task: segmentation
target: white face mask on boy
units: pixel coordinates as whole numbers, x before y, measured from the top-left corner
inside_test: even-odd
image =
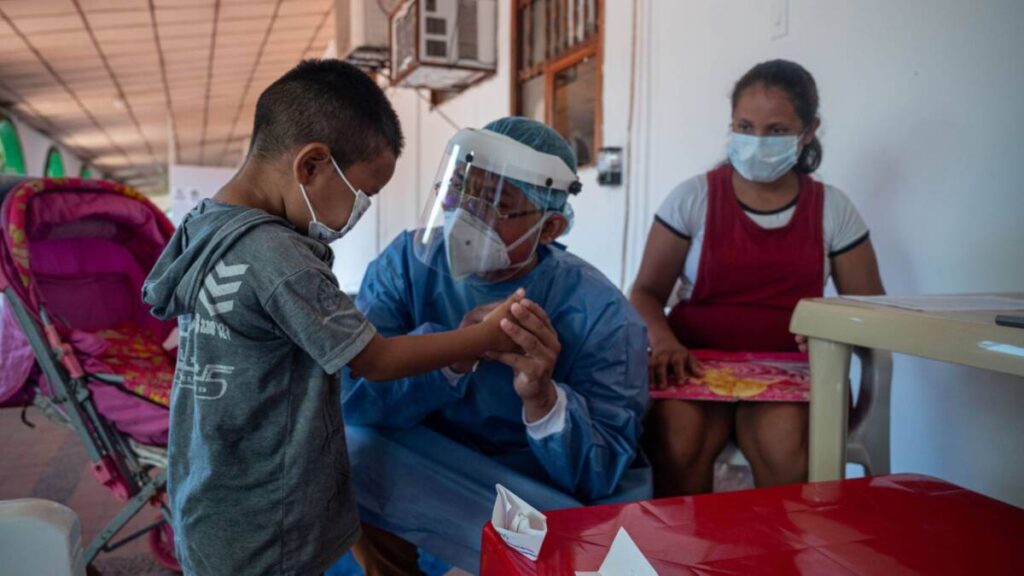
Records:
[[[338,166],[332,156],[331,163],[343,181],[356,197],[348,221],[341,230],[333,230],[318,220],[311,204],[304,186],[300,183],[300,190],[312,216],[312,220],[308,226],[307,232],[308,236],[325,244],[329,244],[341,238],[351,231],[371,205],[371,199],[363,192],[355,188],[348,180]]]

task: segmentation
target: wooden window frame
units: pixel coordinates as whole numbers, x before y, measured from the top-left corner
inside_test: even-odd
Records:
[[[525,82],[540,76],[544,76],[544,93],[545,123],[554,128],[554,110],[555,78],[558,73],[577,65],[589,58],[595,58],[595,101],[593,147],[591,161],[579,167],[588,167],[596,164],[597,152],[602,147],[603,119],[603,61],[605,0],[594,0],[597,13],[595,18],[596,30],[593,36],[556,57],[547,57],[544,61],[524,69],[520,63],[521,52],[520,39],[520,11],[531,4],[533,0],[512,0],[511,5],[510,93],[511,111],[512,115],[522,115],[521,88]],[[551,11],[547,18],[545,50],[550,50],[550,41],[554,32],[556,43],[560,40],[557,36],[557,27],[551,27]],[[552,5],[557,9],[569,4],[572,0],[555,0]]]

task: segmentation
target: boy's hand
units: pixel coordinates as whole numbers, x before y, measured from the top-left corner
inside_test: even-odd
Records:
[[[486,314],[481,322],[486,328],[486,332],[491,339],[491,344],[487,347],[494,352],[512,352],[519,349],[517,344],[506,332],[502,327],[504,321],[514,323],[514,317],[511,312],[513,304],[520,302],[525,298],[525,290],[520,288]]]
[[[169,352],[178,348],[179,344],[179,330],[176,326],[169,334],[168,336],[162,344],[162,347],[164,350]]]
[[[466,314],[460,323],[458,328],[461,329],[476,325],[482,322],[487,315],[501,305],[503,301],[497,301],[478,306],[466,313]],[[476,363],[475,359],[455,363],[449,367],[454,373],[463,374],[470,371]]]

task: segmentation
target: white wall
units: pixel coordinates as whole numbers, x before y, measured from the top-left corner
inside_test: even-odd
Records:
[[[728,98],[733,83],[754,63],[778,56],[799,61],[815,75],[821,92],[824,157],[820,177],[846,191],[868,221],[888,292],[898,294],[1024,290],[1024,196],[1018,172],[1024,157],[1023,70],[1018,56],[1024,53],[1024,3],[1017,0],[859,0],[855,2],[789,0],[789,35],[773,42],[769,32],[769,2],[750,0],[643,1],[646,32],[643,55],[650,67],[642,68],[645,104],[637,134],[643,154],[631,167],[644,188],[634,197],[629,272],[633,274],[641,256],[642,238],[660,201],[678,181],[706,170],[723,158],[730,114]],[[1024,498],[1024,380],[898,356],[895,368],[892,441],[894,470],[932,474],[1022,506]]]
[[[70,177],[77,177],[81,168],[82,162],[79,158],[47,136],[31,127],[14,115],[8,113],[7,115],[16,126],[21,143],[25,162],[26,176],[42,176],[50,147],[56,145],[62,155],[65,168],[65,174]]]
[[[203,199],[210,198],[234,176],[235,168],[227,168],[172,164],[169,169],[169,188],[171,215],[172,222],[177,226],[188,212]]]
[[[421,93],[405,88],[389,88],[387,92],[400,118],[406,139],[406,150],[399,159],[394,177],[374,203],[379,212],[379,226],[376,236],[357,241],[354,230],[352,241],[343,243],[344,250],[336,250],[336,272],[344,288],[357,289],[366,266],[377,253],[368,246],[379,243],[382,249],[402,230],[415,227],[448,139],[457,131],[456,127],[479,127],[511,113],[509,44],[511,7],[508,0],[499,0],[498,71],[493,77],[432,110],[427,90]],[[561,240],[574,252],[589,260],[618,284],[621,276],[623,216],[625,201],[623,187],[598,187],[596,170],[590,168],[580,171],[584,191],[572,201],[576,213],[575,228]],[[623,145],[627,129],[629,66],[631,3],[620,1],[607,2],[606,22],[615,23],[606,33],[606,52],[604,71],[604,145]],[[377,218],[369,212],[364,219]]]

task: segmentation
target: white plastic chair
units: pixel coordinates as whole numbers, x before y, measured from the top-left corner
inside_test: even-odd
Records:
[[[847,462],[863,465],[866,475],[886,475],[890,473],[890,417],[892,370],[892,352],[867,348],[854,347],[853,352],[859,358],[861,365],[861,374],[858,398],[850,413],[849,428],[847,443]]]
[[[79,520],[74,511],[58,503],[41,499],[20,499],[0,502],[0,565],[3,574],[11,576],[85,576],[86,572]]]
[[[851,407],[847,445],[847,462],[863,466],[867,476],[890,474],[890,416],[892,369],[892,352],[854,346],[853,352],[860,360],[861,366],[860,383],[857,402]],[[716,461],[738,466],[750,466],[735,443],[730,442]]]

